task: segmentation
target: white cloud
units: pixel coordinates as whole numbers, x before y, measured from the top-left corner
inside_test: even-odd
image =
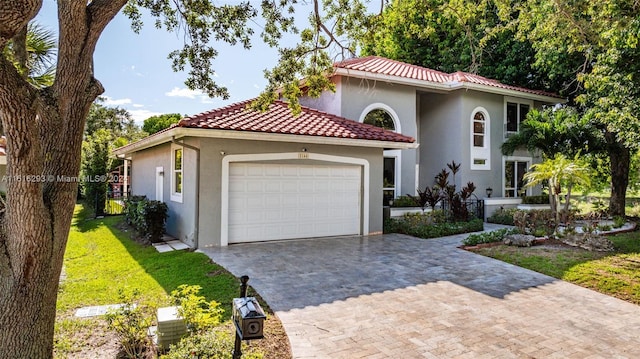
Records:
[[[114,99],[108,96],[103,96],[104,100],[104,105],[107,106],[116,106],[120,105],[129,104],[133,101],[129,98],[118,99]]]
[[[175,87],[170,91],[165,93],[166,96],[171,97],[179,97],[192,99],[197,100],[201,103],[208,104],[214,103],[214,100],[212,99],[206,94],[201,91],[197,90],[193,90],[186,88],[181,88]]]
[[[141,124],[148,118],[152,116],[155,116],[163,114],[162,112],[156,112],[148,110],[142,109],[138,110],[131,110],[127,112],[129,112],[136,123]]]
[[[170,91],[165,93],[166,96],[173,97],[181,97],[193,99],[199,98],[207,95],[204,95],[201,91],[188,89],[189,88],[181,88],[175,87]]]
[[[142,104],[132,104],[133,107],[140,108],[144,107],[144,105]]]

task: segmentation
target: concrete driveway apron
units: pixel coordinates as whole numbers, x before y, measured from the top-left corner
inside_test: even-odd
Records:
[[[396,234],[379,236],[330,238],[235,245],[204,251],[216,262],[238,276],[249,275],[251,285],[263,296],[281,320],[289,337],[294,358],[634,358],[640,358],[640,307],[569,283],[456,248],[466,235],[426,240]]]

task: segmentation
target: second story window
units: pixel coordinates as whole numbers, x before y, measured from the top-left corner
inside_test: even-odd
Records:
[[[490,119],[488,111],[482,107],[477,107],[472,112],[470,117],[471,123],[471,129],[470,133],[471,139],[471,147],[470,156],[471,162],[469,167],[473,170],[490,170],[491,168],[490,160],[491,156],[490,129]]]
[[[481,112],[476,112],[473,119],[473,143],[474,147],[485,147],[485,131],[486,123],[484,114]]]
[[[506,101],[505,132],[505,137],[507,137],[511,134],[517,133],[520,129],[520,125],[524,120],[531,107],[531,103],[526,103],[513,101]]]
[[[366,114],[364,119],[364,123],[392,131],[396,131],[394,121],[391,115],[386,111],[382,109],[375,109]]]

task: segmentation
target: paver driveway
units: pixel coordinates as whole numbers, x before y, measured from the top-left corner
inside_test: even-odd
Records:
[[[289,337],[295,358],[546,358],[640,358],[640,307],[572,284],[456,248],[464,235],[426,240],[401,235],[365,236],[236,245],[204,251],[214,260],[238,276],[249,275],[251,285],[263,296],[281,320]]]

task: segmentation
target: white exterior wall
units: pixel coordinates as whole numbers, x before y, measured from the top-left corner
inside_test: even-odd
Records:
[[[342,110],[340,114],[344,117],[357,120],[363,119],[365,113],[377,108],[385,109],[397,116],[400,133],[415,138],[419,143],[416,110],[416,91],[414,87],[397,85],[369,80],[341,78]],[[398,195],[411,194],[416,194],[416,166],[418,149],[409,149],[400,151],[401,162],[399,175],[400,185],[397,191]]]
[[[162,167],[164,172],[163,181],[163,201],[167,203],[169,216],[166,223],[166,232],[191,246],[195,246],[194,239],[195,233],[193,224],[195,192],[195,168],[196,156],[194,151],[187,148],[183,148],[183,194],[182,203],[171,200],[171,144],[167,143],[153,148],[134,153],[132,158],[131,195],[144,195],[149,199],[156,200],[156,167]],[[188,143],[194,143],[193,139]]]

